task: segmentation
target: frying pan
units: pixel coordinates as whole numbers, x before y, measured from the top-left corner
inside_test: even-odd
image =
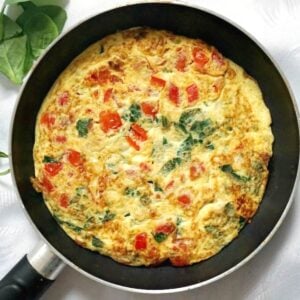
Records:
[[[5,277],[0,284],[0,299],[30,299],[40,296],[54,280],[65,263],[92,279],[110,286],[130,291],[149,293],[161,293],[182,291],[202,286],[227,275],[245,263],[259,251],[270,239],[281,223],[290,206],[295,183],[298,175],[299,149],[299,130],[297,109],[286,82],[268,55],[256,42],[240,29],[212,13],[181,4],[149,2],[119,7],[92,17],[71,30],[58,40],[39,61],[24,86],[15,110],[11,135],[11,164],[14,179],[22,204],[32,223],[40,234],[43,243],[20,261]],[[34,173],[32,150],[34,142],[34,131],[37,114],[45,96],[57,77],[75,57],[90,45],[108,34],[135,26],[146,26],[169,30],[175,33],[194,38],[200,38],[217,47],[224,55],[240,65],[252,76],[256,79],[262,90],[266,104],[270,110],[273,121],[272,128],[275,139],[273,148],[274,154],[269,164],[270,175],[265,194],[259,210],[251,222],[243,229],[238,237],[218,254],[207,260],[191,266],[176,268],[167,263],[154,267],[132,267],[119,264],[111,259],[78,246],[67,236],[52,217],[44,204],[42,196],[33,189],[29,179]]]

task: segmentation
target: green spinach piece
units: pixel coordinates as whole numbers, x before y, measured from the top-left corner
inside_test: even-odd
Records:
[[[124,191],[124,195],[132,197],[135,197],[140,196],[140,192],[134,188],[126,187]]]
[[[94,236],[92,238],[92,245],[97,248],[102,248],[104,245],[103,241],[98,238]]]
[[[136,122],[141,116],[141,110],[139,105],[137,104],[131,104],[129,108],[129,111],[124,114],[123,114],[122,118],[127,121],[134,122]]]
[[[168,117],[162,116],[161,117],[161,121],[162,127],[166,129],[167,128],[170,126],[170,123],[168,119],[166,118]]]
[[[21,84],[24,74],[24,65],[27,52],[26,44],[27,42],[27,36],[20,36],[3,41],[0,45],[0,72],[4,74],[7,77],[13,82],[17,84]]]
[[[192,125],[190,130],[198,134],[199,139],[202,140],[213,133],[214,129],[212,126],[212,121],[209,119],[205,119],[207,120],[199,121],[195,121]]]
[[[240,216],[239,221],[239,228],[240,230],[246,225],[247,221],[244,217]]]
[[[218,238],[222,236],[223,234],[218,228],[217,226],[213,225],[208,224],[210,225],[205,225],[204,227],[205,231],[211,234],[214,238]]]
[[[167,234],[160,232],[153,234],[153,236],[156,242],[160,243],[166,240],[168,236]]]
[[[181,144],[179,147],[179,150],[177,152],[177,156],[183,158],[183,159],[187,159],[190,158],[192,147],[196,144],[192,136],[190,134]]]
[[[44,156],[43,161],[41,162],[45,163],[49,163],[58,162],[58,160],[51,156]]]
[[[194,118],[197,114],[201,112],[201,110],[200,108],[196,108],[194,109],[193,109],[186,111],[182,113],[179,119],[179,124],[181,124],[185,126],[191,124],[194,119]]]
[[[167,145],[168,143],[168,141],[164,136],[162,142],[163,145]]]
[[[54,214],[53,215],[54,219],[56,220],[58,224],[65,225],[69,227],[71,229],[76,232],[82,232],[80,231],[84,228],[78,227],[80,226],[75,225],[72,223],[71,222],[62,220],[58,215]]]
[[[235,179],[239,181],[244,182],[244,183],[249,181],[251,177],[245,176],[240,175],[234,171],[231,165],[227,164],[228,165],[224,165],[220,167],[221,171],[230,175]]]
[[[103,224],[104,223],[105,223],[114,219],[116,215],[115,213],[110,212],[110,210],[106,210],[104,216],[100,218]]]
[[[154,191],[159,192],[163,192],[163,190],[157,182],[154,182]]]
[[[21,34],[22,33],[22,29],[17,23],[12,20],[7,16],[3,14],[1,14],[0,17],[0,27],[2,23],[2,28],[0,31],[0,43],[2,40],[6,40],[17,36]]]
[[[171,159],[164,164],[161,170],[162,173],[166,174],[172,171],[173,170],[182,163],[182,159],[180,157],[176,157],[172,159]]]
[[[38,58],[45,48],[58,36],[59,32],[57,27],[53,20],[46,14],[33,8],[34,9],[26,9],[23,13],[17,20],[17,22],[23,29],[28,38],[30,44],[31,52],[34,58]]]
[[[76,124],[76,128],[80,137],[86,137],[88,133],[90,124],[91,124],[92,119],[88,118],[82,118],[84,119],[79,119]]]
[[[125,214],[124,217],[126,217],[130,216],[130,213],[129,212]]]

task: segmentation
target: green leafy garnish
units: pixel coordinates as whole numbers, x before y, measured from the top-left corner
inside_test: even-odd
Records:
[[[185,126],[189,124],[193,121],[195,116],[202,111],[201,110],[200,108],[196,108],[194,109],[193,109],[186,111],[182,113],[179,119],[179,124],[181,124]]]
[[[164,137],[163,136],[162,144],[164,145],[168,144],[168,140]]]
[[[192,149],[192,148],[196,143],[191,135],[189,135],[181,144],[179,147],[179,150],[177,152],[177,156],[183,158],[188,158],[190,157],[190,153]]]
[[[58,215],[54,214],[53,215],[54,219],[56,220],[58,224],[65,225],[69,227],[71,229],[76,232],[80,232],[83,228],[79,227],[80,226],[75,225],[72,223],[71,222],[62,220]]]
[[[224,208],[225,213],[230,217],[233,217],[235,214],[235,209],[232,203],[230,202],[226,203],[226,204]]]
[[[7,169],[3,171],[0,171],[0,176],[2,176],[7,175],[10,171],[10,169]],[[5,153],[1,151],[0,152],[0,158],[8,158],[8,155]]]
[[[0,15],[0,72],[16,84],[21,84],[24,77],[30,69],[34,61],[44,50],[59,34],[62,30],[66,20],[66,13],[64,9],[55,5],[48,5],[36,6],[33,2],[24,0],[5,0]],[[17,19],[16,22],[6,15],[4,13],[8,5],[14,5],[19,4],[23,11]]]
[[[94,236],[92,238],[92,245],[97,248],[102,248],[104,245],[103,241],[102,241],[98,238]]]
[[[78,135],[81,137],[86,137],[88,133],[90,124],[91,124],[92,119],[84,118],[83,119],[79,119],[76,124],[76,128],[78,132]]]
[[[127,121],[134,122],[136,122],[141,116],[141,110],[139,105],[137,104],[131,104],[129,108],[129,111],[122,115],[122,118]]]
[[[154,191],[159,192],[163,192],[163,190],[156,181],[155,183],[154,181]]]
[[[124,191],[124,195],[132,197],[135,197],[140,196],[140,192],[134,188],[126,187]]]
[[[105,223],[114,219],[116,215],[115,213],[110,212],[110,210],[106,210],[105,213],[100,219],[102,222],[103,223]]]
[[[47,163],[58,162],[58,160],[51,156],[44,156],[42,163],[43,161],[43,163]]]
[[[224,165],[220,167],[221,171],[230,175],[235,179],[239,181],[244,182],[244,183],[249,181],[250,179],[250,177],[246,176],[240,175],[234,171],[231,165]]]
[[[210,225],[205,225],[204,227],[205,231],[211,234],[214,238],[218,238],[222,236],[223,234],[218,228],[217,226],[213,225],[208,224]]]
[[[163,128],[168,128],[170,125],[170,123],[168,119],[166,118],[168,117],[162,116],[161,117],[161,123]]]
[[[129,212],[125,214],[124,217],[126,217],[130,216],[130,213]]]
[[[180,217],[177,217],[176,220],[176,226],[179,226],[183,221],[184,220]]]
[[[173,170],[182,163],[182,159],[180,157],[176,157],[172,159],[171,159],[164,164],[161,170],[162,173],[166,174],[172,171]]]
[[[166,240],[168,236],[167,234],[160,232],[153,234],[153,236],[156,242],[160,243]]]

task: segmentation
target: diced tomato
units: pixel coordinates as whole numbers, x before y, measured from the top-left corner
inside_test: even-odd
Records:
[[[151,77],[151,81],[150,81],[152,85],[158,86],[160,87],[164,87],[166,83],[166,81],[162,79],[152,75]]]
[[[109,78],[109,80],[111,83],[122,82],[122,79],[115,75],[111,75]]]
[[[179,195],[178,200],[179,202],[184,205],[187,205],[191,203],[191,200],[189,196],[185,194],[184,194],[180,196]]]
[[[142,110],[144,114],[150,116],[154,118],[156,115],[158,111],[158,109],[152,104],[145,102],[144,101],[141,105]]]
[[[145,232],[141,233],[137,235],[136,234],[135,241],[135,249],[138,250],[143,250],[147,248],[147,233],[143,233]]]
[[[61,162],[52,162],[50,163],[45,163],[45,167],[44,165],[45,170],[50,176],[54,176],[56,175],[62,170],[63,166]]]
[[[199,47],[195,47],[192,52],[194,61],[196,64],[198,68],[202,69],[209,60],[209,59],[204,50]]]
[[[98,70],[96,74],[93,75],[96,76],[96,81],[101,85],[108,83],[110,75],[110,71],[107,69],[101,69],[103,70]]]
[[[156,233],[161,233],[168,234],[172,233],[175,229],[176,228],[174,224],[170,222],[168,223],[167,223],[157,226],[155,230]]]
[[[58,101],[59,105],[61,105],[62,106],[67,104],[69,100],[69,95],[68,91],[66,91],[62,93],[58,96]]]
[[[131,125],[131,129],[135,137],[140,140],[143,141],[147,140],[148,137],[147,134],[146,130],[144,129],[139,125],[135,123]]]
[[[103,99],[104,103],[108,102],[110,100],[113,90],[114,89],[110,88],[105,91]]]
[[[130,137],[129,136],[125,136],[126,140],[130,146],[134,148],[134,149],[138,151],[140,150],[140,146]]]
[[[50,128],[54,125],[55,121],[55,116],[51,113],[50,113],[47,112],[43,114],[41,118],[41,124],[45,125],[49,128]]]
[[[169,189],[174,187],[174,182],[175,184],[174,180],[172,180],[166,185],[166,189]]]
[[[177,256],[169,258],[170,261],[173,266],[179,266],[177,267],[184,266],[185,266],[189,264],[189,263],[186,257],[182,256]]]
[[[116,112],[106,111],[102,111],[100,114],[100,121],[102,130],[106,133],[111,130],[115,130],[121,127],[122,126],[122,122],[120,117],[118,113]]]
[[[57,141],[55,142],[61,143],[65,143],[67,139],[65,136],[56,136],[55,140]]]
[[[45,191],[49,193],[52,191],[53,191],[54,187],[49,179],[45,176],[44,176],[41,183]]]
[[[191,180],[194,180],[200,177],[203,172],[205,171],[205,167],[204,167],[203,163],[198,162],[194,162],[190,167],[190,176]]]
[[[213,50],[212,55],[212,60],[218,64],[220,66],[226,65],[225,64],[225,62],[223,57],[217,50]]]
[[[139,166],[141,170],[145,172],[149,172],[151,169],[151,167],[149,166],[150,165],[144,162],[141,162]]]
[[[196,84],[192,84],[186,88],[186,91],[188,96],[188,100],[190,103],[193,102],[199,98],[199,94],[197,85]]]
[[[186,56],[183,52],[179,52],[179,53],[176,63],[176,69],[181,72],[185,71],[186,64],[186,60],[187,60]]]
[[[68,161],[74,166],[78,166],[82,164],[82,158],[80,152],[73,150],[69,150],[67,156]]]
[[[169,89],[169,100],[175,104],[176,105],[180,104],[179,103],[179,88],[173,84],[171,82]]]
[[[68,207],[69,203],[69,199],[67,195],[66,194],[62,194],[59,199],[59,203],[61,207],[66,208]]]
[[[90,84],[97,84],[104,85],[110,82],[113,83],[117,82],[122,81],[120,78],[115,75],[112,75],[108,69],[104,68],[102,69],[93,71],[89,76],[87,79]]]

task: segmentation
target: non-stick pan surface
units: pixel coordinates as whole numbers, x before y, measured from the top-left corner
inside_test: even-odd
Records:
[[[170,4],[147,3],[121,7],[98,15],[84,22],[68,33],[51,48],[39,63],[31,75],[25,86],[17,107],[12,132],[12,162],[16,184],[23,203],[34,224],[47,241],[69,262],[96,279],[108,282],[114,285],[135,289],[156,290],[175,289],[200,284],[228,271],[246,259],[265,241],[280,219],[289,203],[297,174],[299,154],[299,135],[297,118],[294,105],[285,82],[270,59],[256,43],[236,27],[210,13],[182,5]],[[34,191],[29,179],[34,173],[32,153],[36,117],[43,100],[55,80],[68,64],[80,53],[92,43],[111,33],[135,26],[146,26],[169,30],[175,33],[194,38],[200,38],[217,47],[224,55],[245,68],[247,72],[257,80],[262,90],[266,104],[270,109],[273,122],[272,128],[275,139],[273,150],[274,154],[270,162],[270,176],[265,195],[259,210],[250,224],[245,227],[237,238],[217,255],[203,262],[191,266],[176,268],[167,263],[156,267],[131,267],[119,264],[111,259],[85,249],[75,244],[62,230],[51,216],[43,202],[42,196]]]

